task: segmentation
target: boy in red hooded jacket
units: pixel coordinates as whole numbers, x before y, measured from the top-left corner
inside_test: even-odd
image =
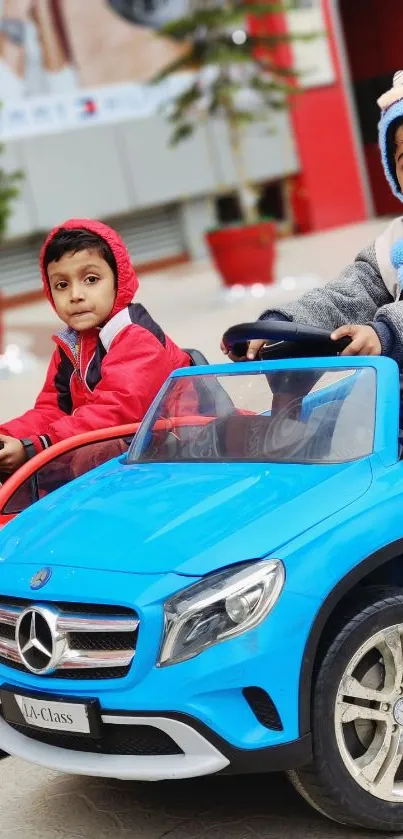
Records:
[[[21,466],[29,456],[61,440],[87,431],[140,421],[167,377],[176,368],[190,366],[190,357],[174,343],[153,320],[141,304],[131,303],[139,284],[127,249],[116,232],[100,222],[83,219],[72,219],[52,231],[45,242],[40,255],[40,264],[45,292],[53,307],[67,328],[53,338],[56,345],[48,370],[45,383],[32,410],[0,426],[0,473],[11,473]]]

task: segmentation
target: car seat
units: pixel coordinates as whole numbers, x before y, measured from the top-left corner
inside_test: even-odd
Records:
[[[199,411],[202,416],[220,416],[236,411],[232,400],[223,386],[217,379],[215,375],[207,376],[205,377],[195,377],[193,383],[199,402]],[[203,353],[198,350],[192,349],[185,349],[191,360],[191,366],[209,366],[209,363]]]

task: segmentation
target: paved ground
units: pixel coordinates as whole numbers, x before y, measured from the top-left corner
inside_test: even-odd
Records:
[[[282,776],[258,776],[246,778],[214,778],[172,783],[140,784],[77,778],[40,770],[18,760],[9,759],[0,763],[0,839],[145,839],[280,839],[348,839],[364,839],[367,833],[346,830],[322,818],[308,807]],[[253,319],[264,309],[288,298],[314,283],[330,280],[385,223],[379,221],[321,235],[285,241],[280,244],[276,287],[260,299],[251,296],[231,302],[222,295],[216,276],[207,263],[144,277],[139,298],[182,346],[195,346],[205,351],[211,360],[220,359],[218,345],[223,329],[238,321]],[[7,341],[16,343],[36,356],[35,366],[17,377],[0,381],[0,422],[30,406],[42,380],[51,348],[50,335],[56,323],[46,303],[7,312]],[[299,278],[294,286],[289,277]]]
[[[239,778],[215,778],[153,784],[81,779],[33,769],[19,761],[7,759],[0,770],[0,834],[3,839],[107,839],[231,839],[337,839],[385,839],[385,835],[344,829],[315,813],[298,796],[282,776],[270,775]]]

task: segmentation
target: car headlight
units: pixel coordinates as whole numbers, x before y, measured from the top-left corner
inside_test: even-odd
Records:
[[[213,645],[239,635],[255,627],[265,619],[276,602],[284,585],[285,573],[283,563],[278,560],[264,560],[258,562],[243,564],[210,576],[175,595],[164,604],[164,634],[158,662],[159,666],[177,663],[193,657]]]

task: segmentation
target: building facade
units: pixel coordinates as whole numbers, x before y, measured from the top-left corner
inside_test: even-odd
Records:
[[[130,3],[95,0],[64,0],[67,11],[64,22],[69,41],[65,68],[54,70],[46,56],[44,35],[26,20],[26,42],[34,45],[24,65],[37,65],[37,74],[31,73],[30,89],[20,96],[11,93],[10,76],[4,75],[4,56],[0,56],[0,99],[5,100],[0,117],[0,136],[6,142],[5,167],[24,169],[25,180],[10,223],[9,239],[0,252],[0,286],[7,295],[29,290],[38,284],[36,251],[45,230],[69,216],[91,216],[109,221],[124,235],[136,264],[144,265],[205,257],[204,230],[214,225],[217,213],[224,220],[232,220],[234,175],[226,127],[220,121],[199,127],[194,136],[174,149],[169,146],[170,127],[159,109],[161,98],[146,85],[147,56],[153,55],[154,42],[144,43],[144,29],[127,20]],[[325,37],[281,47],[279,55],[285,63],[292,61],[301,69],[304,90],[289,113],[275,114],[270,134],[255,126],[244,138],[244,159],[249,178],[262,192],[262,211],[297,232],[311,232],[362,220],[372,215],[399,212],[399,203],[389,194],[382,175],[376,141],[376,96],[389,86],[392,74],[400,68],[398,22],[403,16],[402,0],[296,0],[295,9],[287,15],[249,21],[253,31],[323,32]],[[124,65],[105,66],[81,39],[87,31],[99,40],[107,33]],[[143,57],[136,70],[133,44],[128,39],[138,37]],[[74,78],[74,84],[64,92],[56,83]],[[94,11],[84,28],[78,16]],[[156,70],[155,60],[150,58],[150,75]],[[104,25],[104,33],[88,31],[92,29]],[[3,4],[14,0],[0,0],[0,18]]]

